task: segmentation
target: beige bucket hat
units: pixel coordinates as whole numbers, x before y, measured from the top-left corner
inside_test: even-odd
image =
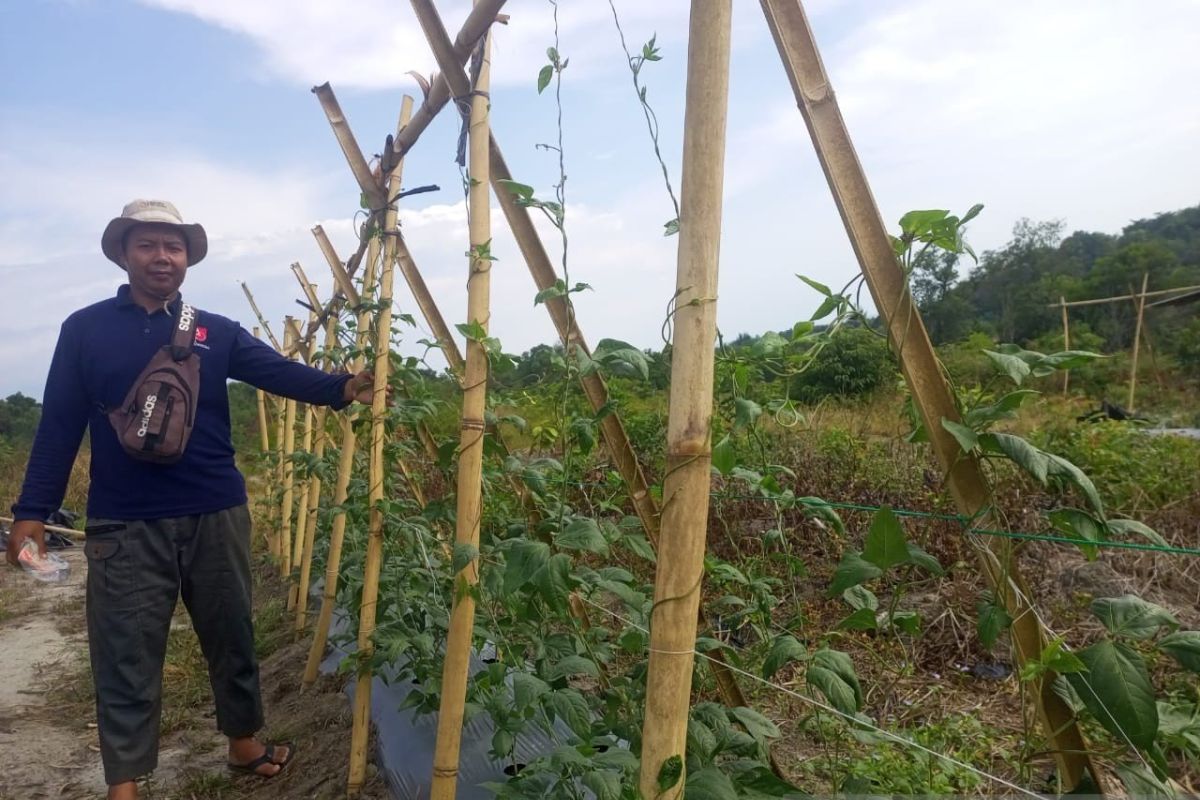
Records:
[[[134,225],[146,223],[168,224],[177,228],[186,240],[188,253],[188,267],[196,264],[206,256],[208,244],[205,229],[199,224],[185,224],[175,206],[168,201],[136,199],[125,205],[120,216],[110,220],[103,234],[101,244],[104,255],[124,269],[122,261],[122,244],[125,233]]]

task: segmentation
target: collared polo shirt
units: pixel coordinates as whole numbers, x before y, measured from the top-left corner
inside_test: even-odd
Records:
[[[227,380],[240,380],[277,395],[316,405],[344,406],[342,395],[349,375],[332,375],[287,359],[228,318],[198,309],[195,350],[200,359],[200,389],[193,431],[181,461],[166,466],[131,459],[122,448],[105,412],[119,406],[154,352],[169,342],[174,311],[181,299],[150,314],[132,300],[127,284],[115,296],[72,313],[63,324],[47,379],[42,413],[20,498],[13,508],[15,519],[42,519],[60,506],[85,427],[90,431],[91,454],[88,517],[124,520],[143,520],[214,512],[242,504],[247,500],[244,480],[234,464]]]

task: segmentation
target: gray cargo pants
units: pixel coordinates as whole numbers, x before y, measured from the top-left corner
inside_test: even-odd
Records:
[[[87,620],[91,666],[95,684],[99,735],[106,782],[111,786],[149,773],[157,766],[162,674],[168,633],[178,596],[182,596],[208,665],[219,730],[228,737],[250,736],[263,726],[263,718],[252,622],[249,547],[251,523],[246,505],[212,513],[142,521],[89,519],[87,527]]]

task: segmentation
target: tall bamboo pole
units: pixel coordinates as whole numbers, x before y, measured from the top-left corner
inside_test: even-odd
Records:
[[[1063,350],[1070,350],[1069,316],[1065,296],[1060,296],[1061,311],[1063,330],[1064,343]],[[1069,370],[1063,370],[1063,378],[1062,393],[1065,397],[1068,393],[1069,383]]]
[[[271,330],[269,325],[259,309],[253,296],[244,280],[240,285],[257,319],[262,327],[264,332],[275,349],[281,352],[285,349],[280,344]]]
[[[280,575],[286,578],[291,571],[291,527],[293,516],[294,471],[291,456],[295,448],[295,434],[297,407],[296,401],[289,398],[285,404],[284,429],[282,457],[283,470],[282,475],[283,495],[281,500],[279,556],[280,560]],[[284,336],[284,346],[285,352],[296,347],[294,319],[290,316],[285,319]]]
[[[468,589],[478,582],[478,560],[472,559],[454,578],[453,600],[442,675],[442,689],[433,766],[430,800],[451,800],[455,797],[475,607],[474,596]],[[469,263],[467,320],[487,331],[490,318],[490,260],[481,256],[491,241],[488,171],[490,48],[491,34],[485,34],[481,61],[471,97],[469,124],[469,221],[471,254]],[[488,366],[488,357],[481,341],[468,339],[466,349],[457,489],[456,544],[478,548],[482,508],[481,484]]]
[[[341,445],[333,498],[334,515],[331,522],[329,551],[327,555],[322,600],[303,677],[303,685],[310,686],[316,681],[329,634],[339,578],[340,563],[347,521],[344,506],[347,497],[357,445],[357,436],[353,426],[358,413],[352,408],[340,416],[341,426]],[[355,374],[361,370],[364,360],[362,353],[366,345],[370,322],[370,312],[364,304],[359,304],[356,329],[356,348],[359,353],[352,361],[350,371]],[[374,293],[376,269],[380,253],[379,238],[371,237],[367,251],[363,285],[362,299],[369,301]]]
[[[395,242],[399,234],[397,227],[397,210],[393,202],[386,209],[383,230],[384,241],[380,285],[374,377],[369,475],[370,520],[358,638],[358,653],[365,661],[372,655],[379,577],[382,560],[384,514],[379,505],[384,498],[385,465],[384,456],[387,390],[390,361],[392,306]],[[356,683],[347,793],[355,796],[362,787],[366,771],[372,674],[369,669],[360,669]],[[399,193],[403,161],[399,161],[392,171],[386,193],[389,198]],[[406,95],[402,102],[400,126],[404,125],[411,115],[413,100]]]
[[[606,448],[624,482],[632,505],[650,541],[657,546],[660,513],[619,413],[611,410],[607,384],[598,371],[580,376],[580,384],[594,412],[606,411],[598,425]],[[538,290],[543,291],[555,286],[558,277],[527,208],[521,206],[507,184],[513,179],[494,134],[489,140],[490,161],[489,166],[492,188]],[[470,90],[469,81],[461,66],[466,57],[459,57],[431,0],[411,0],[416,15],[443,72],[443,78],[456,96],[466,96]],[[567,298],[553,296],[544,304],[568,353],[574,350],[590,355],[586,339]],[[723,701],[730,707],[746,706],[747,702],[719,649],[707,653]]]
[[[672,800],[683,796],[684,777],[664,793],[658,789],[658,775],[665,761],[685,753],[708,517],[711,465],[711,427],[723,178],[727,108],[732,0],[692,0],[690,16],[677,274],[677,311],[674,317],[666,468],[653,609],[650,624],[650,650],[639,784],[643,796]]]
[[[258,426],[260,434],[261,450],[264,454],[270,451],[270,439],[267,421],[265,394],[264,390],[260,389],[256,389],[256,394],[258,421]],[[260,339],[260,330],[256,325],[252,330],[254,338]]]
[[[1131,358],[1131,366],[1127,407],[1131,413],[1135,410],[1135,400],[1141,335],[1143,323],[1148,279],[1148,272],[1143,274],[1141,293],[1135,303],[1137,314],[1135,329],[1135,334]]]
[[[318,472],[311,472],[309,479],[307,494],[307,515],[300,555],[300,568],[295,607],[295,637],[298,641],[305,629],[309,589],[311,580],[311,569],[323,482]],[[323,459],[329,437],[326,429],[327,407],[321,406],[315,410],[314,429],[316,438],[312,453],[317,464]],[[328,354],[336,346],[338,320],[335,312],[327,318],[324,349]]]
[[[974,520],[991,506],[991,490],[976,456],[963,453],[956,439],[941,425],[942,419],[961,420],[952,393],[942,373],[918,309],[913,304],[906,277],[898,261],[847,130],[800,0],[760,0],[800,109],[877,309],[887,324],[889,335],[935,453],[947,476],[947,482],[960,513]],[[1013,622],[1010,633],[1020,665],[1040,656],[1048,640],[1006,539],[984,543],[970,536],[985,575]],[[1041,725],[1059,769],[1060,779],[1068,790],[1077,786],[1088,771],[1096,787],[1103,787],[1101,774],[1095,769],[1073,711],[1052,689],[1055,674],[1048,674],[1030,684]]]
[[[275,452],[276,456],[275,473],[275,485],[279,488],[281,493],[272,512],[272,531],[269,540],[269,548],[271,556],[281,560],[282,554],[282,493],[285,482],[285,440],[287,399],[280,397],[277,405],[276,422]]]
[[[302,557],[305,531],[308,527],[310,486],[315,476],[308,472],[297,489],[297,513],[294,536],[292,543],[291,568],[299,568]],[[304,409],[304,418],[300,451],[306,454],[312,453],[316,414],[314,407],[306,403]],[[293,581],[295,577],[289,570],[289,588],[287,610],[291,611],[295,608],[300,585]],[[307,287],[313,308],[310,312],[310,323],[319,316],[321,305],[315,296],[315,288],[305,280],[302,284]],[[304,360],[311,365],[311,355],[305,351]],[[299,269],[299,264],[293,264],[293,270]]]

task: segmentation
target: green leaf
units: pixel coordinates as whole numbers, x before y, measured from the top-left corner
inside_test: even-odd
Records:
[[[1127,741],[1137,747],[1145,749],[1153,745],[1158,729],[1158,718],[1153,687],[1141,656],[1126,645],[1109,639],[1103,639],[1077,653],[1087,668],[1087,673],[1068,674],[1067,679],[1093,716],[1120,741]]]
[[[683,770],[683,759],[679,754],[675,754],[664,760],[659,770],[656,783],[660,792],[664,792],[672,788],[678,784],[682,776]]]
[[[556,536],[555,543],[558,547],[568,550],[577,550],[595,553],[604,556],[608,556],[609,546],[596,521],[590,518],[578,518],[567,525],[566,529]]]
[[[1130,798],[1151,798],[1158,797],[1173,800],[1179,799],[1179,794],[1172,788],[1159,779],[1151,770],[1141,764],[1127,762],[1114,764],[1114,768],[1126,790]]]
[[[936,224],[942,221],[950,214],[949,210],[916,210],[910,211],[901,217],[899,224],[902,232],[910,236],[918,237],[929,232]]]
[[[836,627],[840,630],[876,630],[878,626],[877,619],[877,611],[867,608],[860,608],[841,620]]]
[[[977,631],[981,643],[986,647],[991,648],[1002,632],[1008,629],[1012,622],[1012,618],[1004,607],[996,603],[989,597],[978,606]]]
[[[865,541],[862,557],[883,571],[896,564],[905,563],[909,558],[906,538],[899,519],[889,507],[883,507],[875,514]]]
[[[883,572],[877,565],[865,560],[858,552],[848,551],[843,556],[835,571],[828,595],[832,597],[842,594],[846,589],[881,576]]]
[[[758,417],[762,414],[762,407],[757,403],[751,400],[744,398],[737,398],[735,401],[735,420],[734,425],[735,429],[741,429],[753,426]]]
[[[1021,389],[1005,394],[994,403],[974,408],[964,414],[963,423],[975,431],[982,430],[998,421],[1015,417],[1017,411],[1027,400],[1040,395],[1038,391],[1030,389]]]
[[[502,729],[497,729],[493,735],[492,740],[492,752],[497,760],[503,760],[511,753],[515,742],[515,738],[513,734],[506,730]]]
[[[499,180],[498,182],[507,188],[513,195],[522,200],[529,200],[533,198],[534,194],[534,190],[531,186],[510,180]]]
[[[843,298],[839,296],[833,296],[826,298],[812,315],[809,320],[816,321],[823,319],[839,307],[843,301]]]
[[[828,298],[832,295],[830,288],[824,284],[811,279],[803,275],[797,274],[796,277],[797,277],[820,294]]]
[[[1005,374],[1017,385],[1021,385],[1024,379],[1031,375],[1031,366],[1018,356],[984,349],[985,355]]]
[[[555,690],[543,696],[543,706],[552,718],[562,719],[573,732],[582,739],[589,740],[591,735],[591,716],[587,701],[577,690],[568,688]]]
[[[1162,607],[1133,595],[1127,595],[1116,598],[1100,598],[1093,601],[1090,609],[1112,635],[1140,639],[1151,639],[1162,627],[1177,628],[1179,624],[1177,619],[1168,611]]]
[[[1061,480],[1074,485],[1081,493],[1094,513],[1102,520],[1104,519],[1103,503],[1093,482],[1080,468],[1066,459],[1051,453],[1044,453],[1049,462],[1048,474]]]
[[[664,224],[664,237],[669,237],[678,234],[679,230],[679,218],[675,218],[670,220]]]
[[[877,610],[879,606],[878,600],[875,594],[868,589],[860,585],[855,585],[845,590],[842,595],[844,600],[855,610],[869,610],[873,612]]]
[[[923,569],[934,576],[940,576],[944,574],[944,570],[941,565],[935,557],[914,543],[908,541],[906,548],[908,553],[907,562]]]
[[[630,534],[626,533],[618,541],[634,554],[652,563],[656,563],[656,557],[653,548],[645,536],[638,534]]]
[[[862,691],[852,664],[848,656],[843,652],[822,648],[813,655],[806,671],[806,683],[819,690],[833,707],[844,714],[852,715],[860,709],[863,701]]]
[[[1157,644],[1158,649],[1174,658],[1180,665],[1192,672],[1200,674],[1200,631],[1179,631],[1163,637]]]
[[[1081,542],[1079,547],[1089,561],[1094,560],[1098,553],[1098,548],[1093,544],[1105,540],[1103,525],[1093,517],[1085,512],[1072,508],[1063,508],[1048,512],[1047,517],[1055,529],[1070,538]]]
[[[550,549],[548,545],[539,541],[520,539],[506,549],[506,561],[503,584],[505,594],[511,594],[526,585],[535,574],[545,566],[550,556]]]
[[[970,428],[963,424],[943,417],[941,420],[942,427],[952,435],[958,443],[963,453],[972,453],[979,445],[978,435]]]
[[[540,678],[532,674],[524,672],[513,672],[512,676],[515,710],[522,711],[550,691],[550,686]]]
[[[570,676],[582,674],[594,678],[598,678],[600,674],[599,669],[593,661],[584,657],[576,655],[569,655],[556,662],[547,672],[547,676],[552,680],[556,680]]]
[[[537,90],[540,95],[549,84],[552,79],[554,72],[554,66],[550,63],[541,68],[538,75],[537,84]]]
[[[452,562],[452,571],[456,574],[460,572],[470,564],[475,561],[479,554],[478,548],[469,543],[463,542],[456,542],[453,547]]]
[[[753,709],[746,707],[735,707],[729,709],[730,715],[745,728],[746,732],[750,734],[765,752],[768,744],[768,740],[778,738],[780,734],[779,728],[769,719]]]
[[[1021,437],[1010,434],[998,433],[979,434],[978,441],[984,451],[1005,456],[1029,474],[1042,485],[1046,484],[1051,465],[1047,454],[1037,448]]]
[[[564,553],[559,553],[550,557],[543,567],[533,575],[532,582],[537,588],[541,596],[551,607],[561,609],[565,608],[570,590],[572,561],[571,557]]]
[[[586,772],[582,779],[582,784],[593,792],[597,800],[620,800],[622,787],[622,777],[621,773],[608,770],[594,770]]]
[[[764,661],[762,669],[763,677],[769,679],[785,665],[794,661],[804,661],[807,657],[807,652],[803,644],[790,634],[785,634],[773,639],[770,651]]]
[[[710,766],[688,774],[683,796],[690,800],[730,800],[737,797],[737,792],[729,776],[716,767]],[[660,774],[660,787],[662,782]]]
[[[727,435],[712,448],[711,462],[713,467],[716,468],[721,475],[726,476],[730,474],[737,464],[737,460],[735,450],[729,435]]]
[[[1168,547],[1169,543],[1153,529],[1141,522],[1129,519],[1108,519],[1105,523],[1110,534],[1117,538],[1130,534],[1140,536],[1154,544],[1164,547]]]
[[[543,303],[550,299],[559,298],[567,295],[567,289],[565,284],[561,279],[557,279],[554,285],[540,291],[535,295],[534,302],[535,306]]]
[[[760,796],[799,800],[806,797],[799,789],[776,776],[769,767],[757,762],[742,760],[729,765],[732,780],[740,792],[739,797],[756,798]]]

